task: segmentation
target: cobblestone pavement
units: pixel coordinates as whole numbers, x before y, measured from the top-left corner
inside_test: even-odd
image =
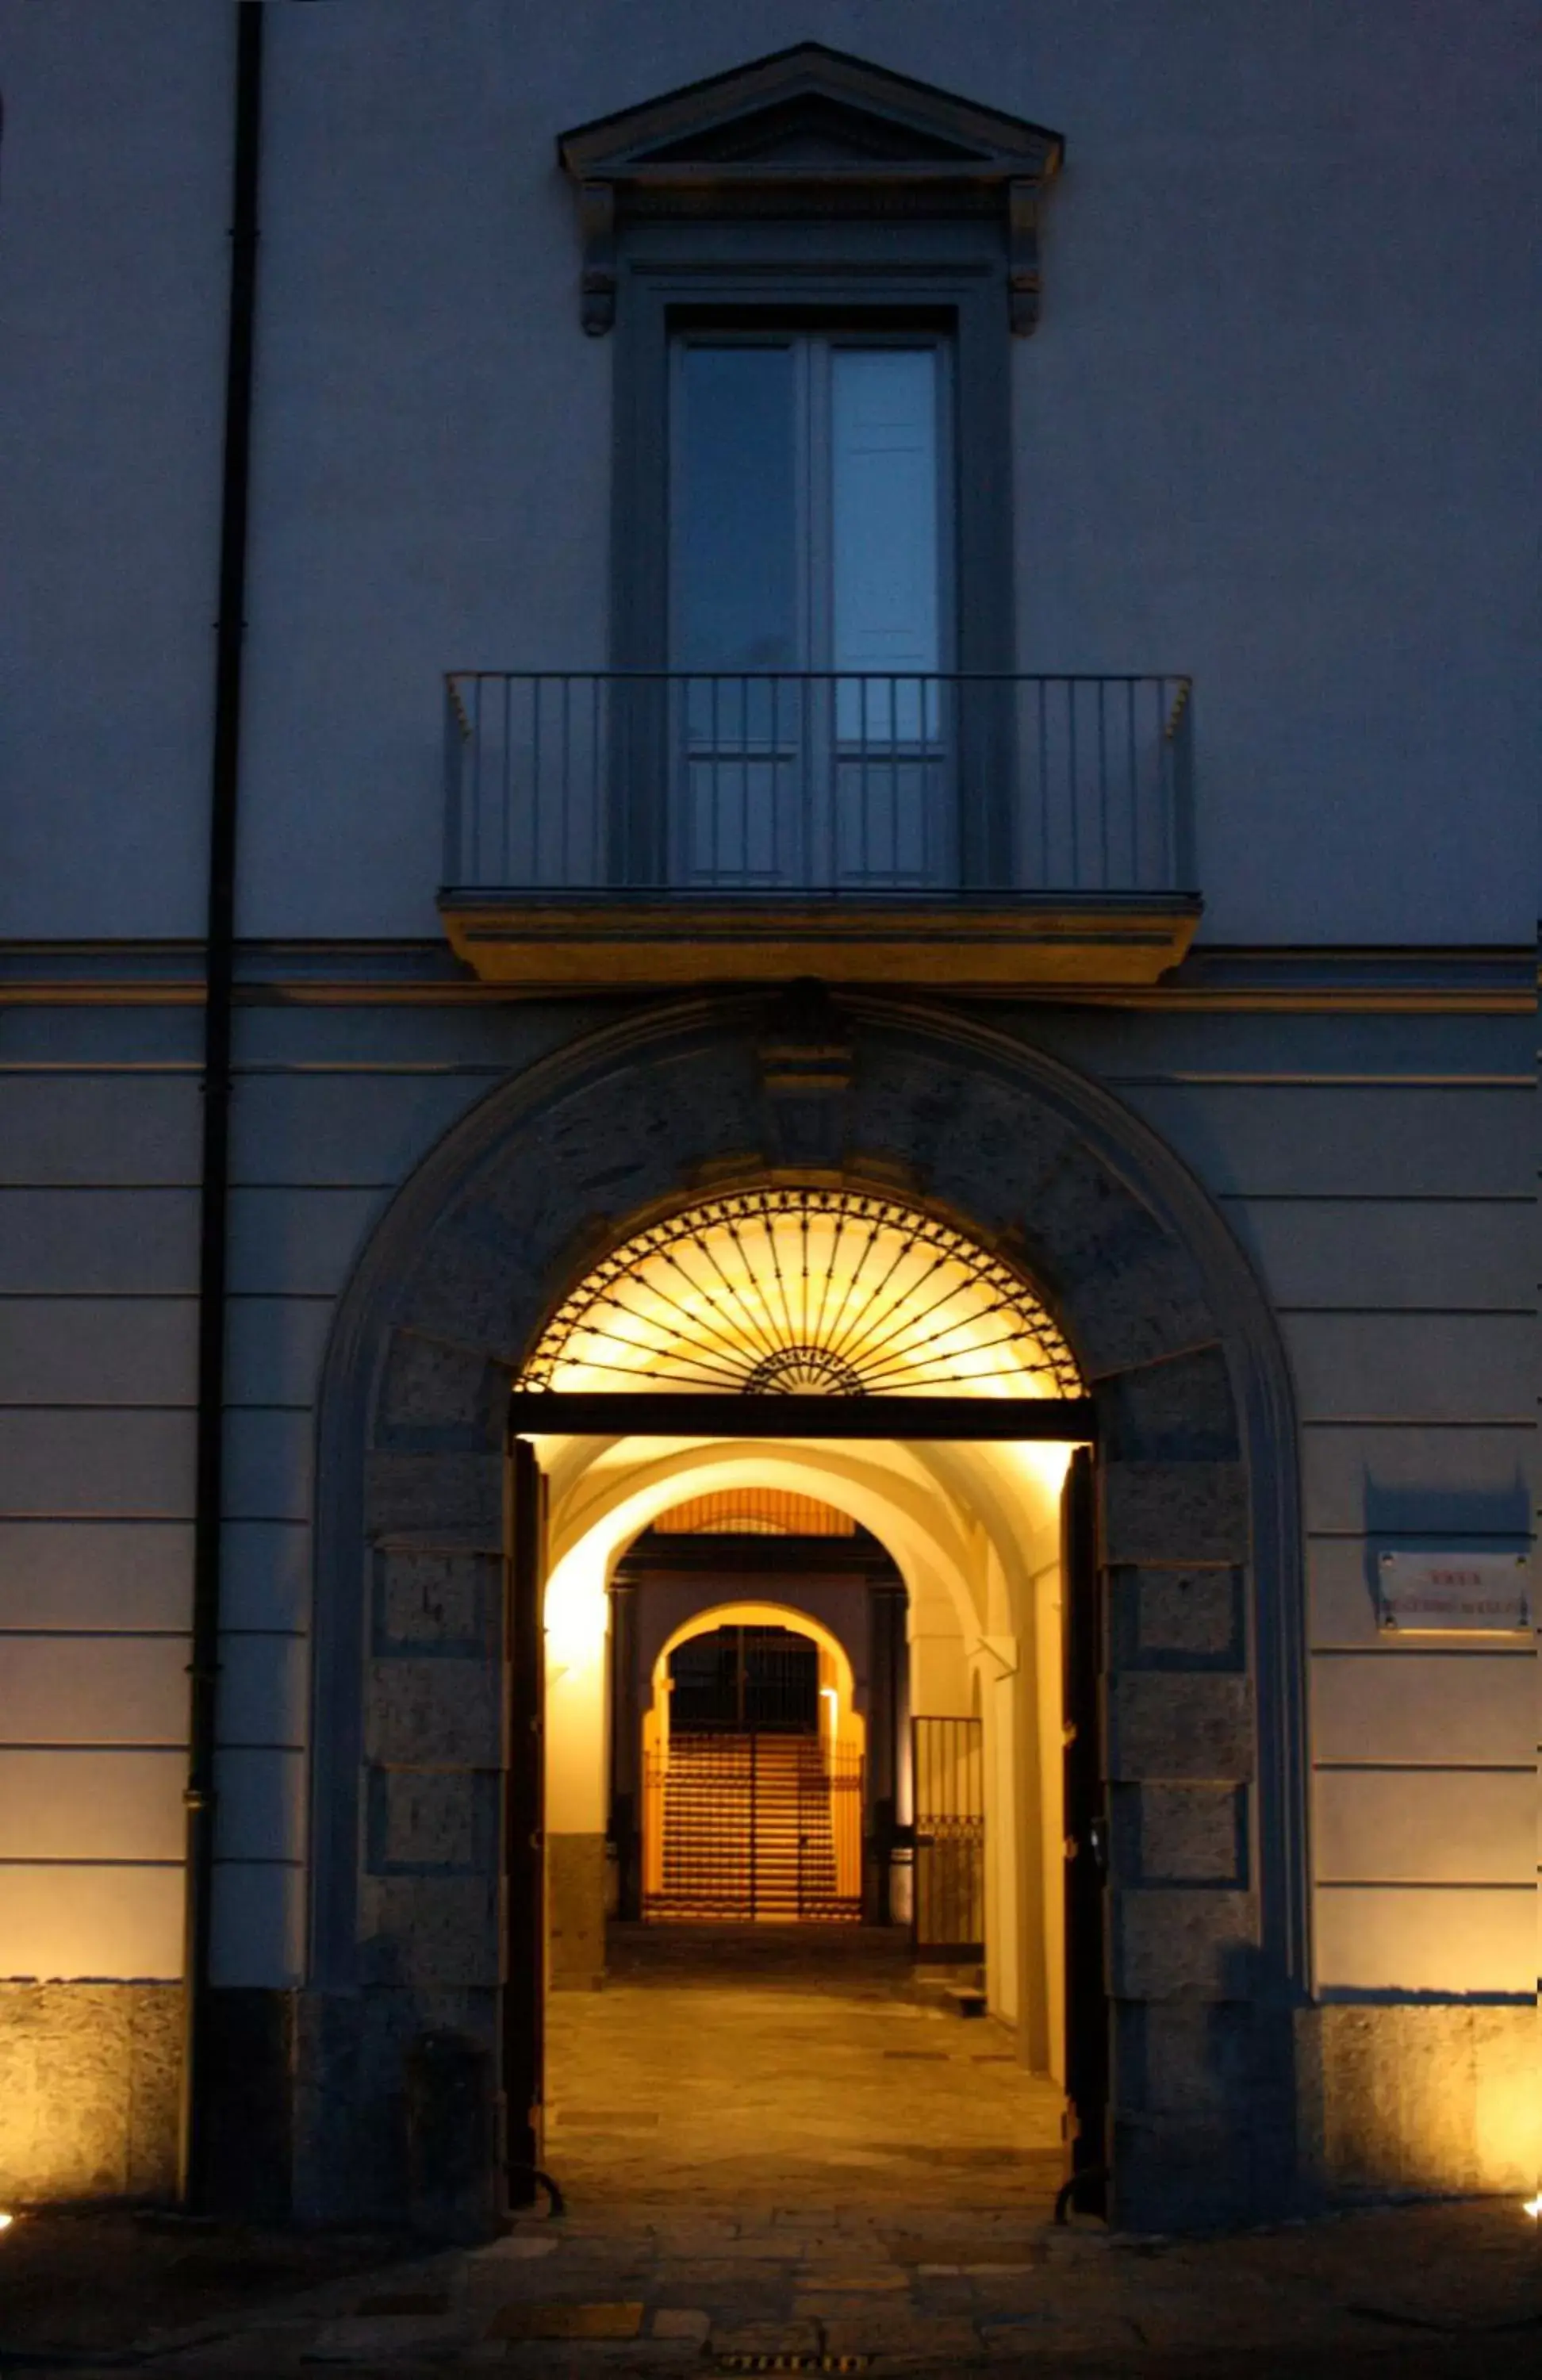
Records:
[[[745,2216],[664,2204],[521,2223],[506,2239],[279,2303],[223,2328],[141,2347],[133,2367],[168,2380],[260,2380],[334,2367],[407,2380],[492,2371],[586,2380],[761,2369],[868,2369],[875,2375],[1010,2373],[1085,2380],[1534,2380],[1542,2362],[1537,2230],[1512,2204],[1480,2203],[1374,2211],[1268,2233],[1204,2242],[1115,2241],[1094,2230],[1059,2231],[1002,2208],[770,2208]],[[106,2374],[123,2363],[74,2367]]]
[[[301,2374],[330,2366],[403,2379],[495,2371],[589,2380],[625,2374],[844,2369],[932,2375],[984,2372],[1127,2380],[1500,2380],[1542,2373],[1542,2228],[1509,2201],[1380,2209],[1264,2233],[1199,2242],[1120,2240],[1089,2224],[1057,2229],[1050,2217],[1060,2170],[1058,2094],[1020,2068],[1004,2028],[941,2012],[871,1950],[842,1951],[839,1968],[811,1979],[760,1942],[751,1985],[719,1954],[717,1972],[621,1956],[612,1989],[552,2000],[550,2159],[570,2198],[566,2215],[522,2216],[504,2239],[247,2303],[245,2311],[136,2343],[133,2369],[188,2380]],[[0,2380],[47,2365],[8,2359],[0,2344]]]

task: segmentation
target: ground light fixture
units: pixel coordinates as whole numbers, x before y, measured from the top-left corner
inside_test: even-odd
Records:
[[[0,2233],[7,2230],[13,2224],[15,2218],[9,2212],[0,2211]]]
[[[1542,2190],[1539,2190],[1537,2195],[1526,2202],[1523,2202],[1523,2211],[1536,2220],[1542,2220]]]

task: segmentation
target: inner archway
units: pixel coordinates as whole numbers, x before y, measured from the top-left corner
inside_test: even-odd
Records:
[[[561,1985],[588,1985],[601,1970],[607,1854],[625,1856],[605,1791],[606,1758],[615,1761],[615,1580],[656,1521],[685,1501],[761,1489],[847,1512],[899,1601],[907,1678],[902,1740],[890,1758],[906,1767],[909,1715],[965,1719],[982,1706],[993,1748],[989,1772],[990,1885],[982,1957],[996,2012],[1022,2032],[1025,2054],[1039,2070],[1060,2070],[1063,2011],[1060,1973],[1060,1492],[1068,1450],[1057,1442],[947,1445],[894,1439],[856,1443],[789,1436],[781,1441],[574,1439],[543,1448],[550,1488],[552,1561],[546,1593],[548,1819],[553,1876],[560,1876],[561,1938],[553,1972]],[[700,1574],[694,1608],[705,1609],[734,1595],[795,1603],[809,1617],[808,1574],[839,1571],[819,1538],[787,1541],[795,1570],[767,1569],[779,1542],[755,1534],[694,1542],[713,1566]],[[866,1886],[869,1914],[890,1907],[889,1850],[869,1848],[883,1872]],[[894,1877],[900,1914],[908,1918],[909,1840]],[[732,1428],[736,1402],[724,1402],[724,1424]],[[640,1773],[625,1789],[640,1796]],[[908,1806],[892,1822],[908,1827]]]
[[[1065,2068],[1062,1866],[1059,1488],[1068,1451],[1042,1425],[1080,1412],[1082,1381],[1064,1335],[1023,1273],[934,1211],[859,1189],[781,1182],[682,1204],[621,1239],[561,1298],[515,1383],[516,1428],[544,1414],[558,1425],[532,1438],[547,1483],[547,1875],[552,2143],[584,2164],[584,2125],[564,2110],[640,2086],[651,2040],[675,2011],[655,1997],[642,2039],[614,2035],[638,1982],[713,1989],[712,2016],[742,2077],[767,2047],[742,2033],[746,1990],[800,1983],[807,2067],[822,2022],[847,2032],[823,2089],[827,2125],[846,2108],[873,2166],[893,2163],[915,2192],[904,2148],[843,2082],[868,2064],[877,2038],[857,2021],[850,1977],[909,2017],[978,2008],[995,2060],[1038,2081],[1016,2112],[1023,2138],[994,2142],[1009,2169],[1029,2133],[1057,2170]],[[801,2072],[762,2106],[761,2176],[811,2182]],[[940,2101],[926,2130],[931,2150],[982,2149],[1002,2095],[975,2103],[961,2083],[955,2138]],[[659,2159],[681,2138],[678,2095],[660,2088]],[[909,1433],[945,1406],[958,1442]],[[976,1440],[988,1414],[1038,1436]],[[596,1393],[621,1433],[585,1427]],[[560,2004],[610,1975],[604,2004]],[[832,1934],[861,1927],[860,1964]],[[734,2121],[724,2074],[718,2114]]]
[[[684,1585],[696,1609],[673,1627],[651,1661],[647,1703],[636,1730],[636,1683],[624,1675],[625,1648],[612,1645],[613,1842],[618,1833],[614,1765],[621,1722],[641,1734],[640,1918],[652,1925],[684,1922],[804,1925],[858,1922],[862,1919],[867,1720],[856,1706],[856,1671],[843,1636],[806,1608],[760,1596],[711,1604],[698,1599],[712,1591],[710,1574],[662,1571],[638,1560],[646,1538],[632,1547],[627,1590],[640,1608],[629,1634],[646,1664],[660,1600]],[[617,1916],[632,1914],[617,1894]]]

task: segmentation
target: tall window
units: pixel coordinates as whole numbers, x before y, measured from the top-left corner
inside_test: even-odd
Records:
[[[935,337],[696,332],[674,340],[672,361],[670,638],[672,667],[688,676],[676,702],[680,731],[673,863],[682,880],[812,887],[929,884],[950,864],[952,794],[941,674],[953,662],[949,351]]]

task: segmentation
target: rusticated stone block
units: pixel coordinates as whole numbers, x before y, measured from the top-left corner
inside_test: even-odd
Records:
[[[1292,2166],[1293,2143],[1288,2107],[1278,2120],[1242,2121],[1235,2108],[1196,2117],[1170,2110],[1155,2117],[1118,2110],[1113,2122],[1113,2182],[1111,2212],[1118,2228],[1138,2231],[1194,2231],[1235,2226],[1241,2215],[1257,2223],[1287,2215],[1294,2203]]]
[[[632,1213],[679,1189],[682,1158],[729,1148],[754,1148],[759,1139],[760,1097],[747,1042],[725,1067],[722,1050],[660,1050],[649,1061],[609,1073],[600,1098],[588,1088],[547,1111],[531,1138],[531,1156],[552,1182],[563,1184],[568,1232],[575,1216]],[[556,1254],[559,1240],[536,1254]]]
[[[1150,1669],[1244,1669],[1246,1656],[1242,1573],[1234,1568],[1190,1569],[1131,1568],[1114,1572],[1111,1594],[1112,1621],[1120,1667]]]
[[[383,1767],[497,1767],[501,1757],[502,1712],[499,1674],[489,1663],[470,1659],[399,1658],[367,1664],[365,1757]]]
[[[448,1430],[501,1443],[500,1389],[506,1376],[478,1351],[400,1330],[393,1334],[381,1403],[382,1419],[387,1428]]]
[[[471,1875],[492,1873],[495,1859],[497,1776],[490,1770],[374,1769],[370,1773],[369,1864],[374,1873],[454,1873]]]
[[[399,2218],[407,2212],[407,2175],[405,2066],[412,2043],[422,2031],[436,2028],[463,2032],[492,2049],[496,2042],[497,1995],[492,1987],[466,1990],[427,1983],[414,1987],[379,1987],[361,1993],[303,1992],[295,1997],[294,2214],[305,2222]]]
[[[1251,1681],[1227,1673],[1164,1670],[1129,1673],[1112,1680],[1110,1695],[1110,1773],[1117,1780],[1166,1779],[1248,1780],[1255,1768],[1255,1732]]]
[[[504,1461],[502,1450],[485,1454],[370,1451],[366,1463],[366,1534],[374,1538],[410,1534],[444,1547],[470,1544],[499,1551],[503,1541]]]
[[[1215,1323],[1192,1260],[1157,1219],[1084,1143],[1074,1143],[1026,1216],[1025,1230],[1046,1279],[1053,1282],[1087,1370],[1096,1378],[1208,1343],[1215,1338]]]
[[[1040,1102],[1028,1102],[986,1075],[941,1067],[908,1044],[900,1050],[881,1038],[864,1035],[850,1104],[849,1134],[853,1149],[880,1152],[892,1167],[896,1157],[909,1162],[921,1181],[968,1213],[983,1229],[1000,1232],[1022,1228],[1036,1208],[1039,1194],[1073,1145],[1070,1128]]]
[[[1245,1790],[1231,1785],[1153,1783],[1114,1787],[1115,1874],[1144,1885],[1199,1883],[1240,1888],[1246,1884],[1246,1799]]]
[[[1246,1998],[1255,1987],[1257,1912],[1251,1894],[1216,1889],[1153,1887],[1116,1891],[1113,1897],[1114,1992],[1122,1998],[1143,2000],[1190,1998],[1216,1999]]]
[[[488,1657],[496,1651],[500,1621],[501,1570],[495,1558],[474,1552],[419,1551],[395,1547],[377,1548],[374,1559],[374,1650],[381,1655],[420,1649],[444,1656]]]
[[[365,1876],[359,1894],[361,1979],[371,1985],[492,1988],[498,1983],[500,1958],[496,1879],[435,1876]]]
[[[1110,1564],[1190,1565],[1237,1562],[1246,1559],[1248,1533],[1246,1479],[1242,1464],[1232,1463],[1134,1463],[1114,1461],[1103,1465],[1103,1556]]]
[[[1215,1322],[1188,1259],[1173,1243],[1159,1239],[1153,1237],[1120,1261],[1095,1262],[1080,1280],[1061,1284],[1060,1298],[1088,1378],[1096,1379],[1167,1358],[1213,1335]]]
[[[513,1359],[521,1352],[528,1314],[538,1310],[541,1294],[538,1269],[526,1245],[485,1206],[467,1196],[441,1221],[407,1283],[398,1310],[402,1323],[425,1335],[443,1334]]]
[[[1115,2104],[1124,2110],[1151,2116],[1178,2115],[1208,2121],[1246,2107],[1261,2120],[1293,2131],[1295,2117],[1293,2012],[1255,2001],[1184,1999],[1121,2004],[1116,2030]]]
[[[1224,1355],[1218,1345],[1186,1351],[1113,1376],[1104,1382],[1100,1411],[1105,1452],[1111,1460],[1167,1462],[1231,1461],[1239,1455],[1239,1439],[1235,1406]]]

